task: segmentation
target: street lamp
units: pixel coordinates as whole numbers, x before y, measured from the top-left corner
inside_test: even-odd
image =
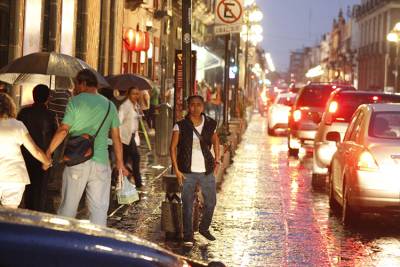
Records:
[[[398,75],[399,59],[398,61],[399,54],[400,34],[400,21],[398,24],[397,22],[395,26],[387,35],[387,41],[392,42],[396,44],[396,48],[395,65],[395,69],[394,74],[395,78],[394,87],[395,92],[398,92]]]
[[[244,83],[245,91],[249,93],[248,78],[248,63],[249,45],[250,41],[254,47],[257,43],[261,42],[263,38],[262,34],[263,30],[261,25],[258,24],[263,18],[263,14],[259,8],[256,4],[254,0],[246,0],[245,3],[244,21],[245,23],[242,28],[241,34],[241,38],[245,41],[245,70]]]

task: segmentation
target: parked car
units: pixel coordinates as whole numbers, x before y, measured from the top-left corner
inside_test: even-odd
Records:
[[[289,115],[288,130],[288,153],[292,156],[297,156],[300,148],[304,144],[313,144],[317,128],[321,120],[324,109],[325,109],[326,103],[332,91],[339,89],[342,90],[355,90],[355,88],[349,85],[340,85],[328,83],[312,83],[300,89],[298,95]]]
[[[329,205],[334,209],[341,206],[343,223],[348,224],[357,220],[360,212],[375,212],[400,211],[400,182],[399,178],[400,166],[400,104],[369,104],[360,106],[354,114],[342,142],[340,142],[340,133],[336,131],[328,132],[327,140],[337,142],[338,146],[331,163],[329,179]]]
[[[287,130],[289,113],[292,105],[293,105],[297,95],[294,93],[282,93],[284,94],[279,94],[276,98],[274,102],[270,107],[268,111],[268,135],[274,135],[276,130],[280,129]]]
[[[99,226],[91,223],[49,214],[19,209],[7,209],[0,206],[0,266],[127,266],[155,267],[170,266],[207,266],[207,265],[187,259],[172,253],[154,244],[129,234],[109,228]]]
[[[400,103],[400,95],[389,94],[377,92],[365,91],[347,91],[340,90],[332,92],[332,93],[328,101],[316,134],[314,142],[313,164],[312,185],[315,186],[324,186],[326,183],[326,177],[328,173],[328,167],[330,166],[333,154],[336,152],[336,144],[327,140],[326,137],[328,132],[335,131],[339,133],[342,140],[351,118],[354,112],[361,104],[378,103]]]

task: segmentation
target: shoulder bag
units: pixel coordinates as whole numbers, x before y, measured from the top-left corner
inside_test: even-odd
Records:
[[[100,126],[94,135],[92,136],[88,134],[84,134],[77,136],[70,136],[66,142],[65,149],[64,148],[63,158],[62,162],[68,166],[72,166],[77,165],[86,161],[92,158],[94,153],[94,142],[96,137],[103,125],[109,113],[110,109],[110,103],[109,101],[108,109],[106,114]]]

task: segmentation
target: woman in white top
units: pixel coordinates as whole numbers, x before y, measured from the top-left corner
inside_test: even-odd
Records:
[[[27,129],[23,123],[15,119],[16,115],[16,107],[11,97],[4,93],[0,93],[0,179],[0,203],[4,206],[12,208],[17,208],[21,201],[23,193],[25,189],[25,185],[30,184],[29,178],[23,157],[21,151],[21,145],[24,145],[27,150],[37,159],[43,163],[43,167],[46,169],[51,166],[51,162],[47,157],[45,153],[36,145],[29,134]]]
[[[140,155],[137,147],[140,145],[140,140],[138,132],[139,128],[139,120],[141,115],[139,101],[140,97],[140,93],[139,88],[133,87],[128,89],[127,94],[127,98],[121,105],[118,112],[120,121],[121,122],[120,131],[121,140],[123,145],[123,153],[124,163],[127,164],[130,160],[132,164],[132,169],[136,187],[138,188],[142,187],[142,180],[140,170]]]

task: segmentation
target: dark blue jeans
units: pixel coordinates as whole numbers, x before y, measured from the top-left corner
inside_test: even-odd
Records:
[[[212,173],[208,175],[201,173],[184,173],[185,179],[183,185],[182,197],[183,207],[183,216],[184,238],[193,238],[193,223],[192,219],[193,215],[193,205],[195,194],[196,185],[199,184],[201,188],[201,190],[204,200],[204,206],[202,212],[202,216],[199,228],[200,231],[204,231],[208,230],[211,223],[216,203],[216,189],[215,178]]]

